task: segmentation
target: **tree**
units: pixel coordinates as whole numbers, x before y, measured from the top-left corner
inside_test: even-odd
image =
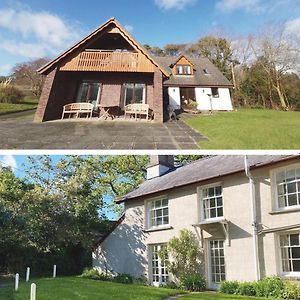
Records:
[[[36,71],[50,61],[49,60],[48,58],[41,58],[39,59],[19,64],[15,66],[13,71],[14,83],[18,85],[22,85],[29,86],[32,93],[35,97],[40,97],[41,94],[44,81],[44,77]]]
[[[144,48],[153,55],[156,56],[165,56],[164,50],[157,46],[151,46],[147,44],[143,46],[145,47]]]
[[[177,57],[181,55],[186,51],[187,45],[185,44],[167,44],[164,48],[164,52],[166,56],[172,56]]]
[[[255,55],[261,66],[264,70],[270,83],[271,87],[275,89],[279,98],[281,106],[283,109],[287,110],[289,105],[286,97],[283,79],[286,74],[297,68],[300,59],[299,42],[293,37],[289,37],[286,32],[285,27],[281,26],[266,28],[264,32],[256,39],[256,43],[251,45]]]
[[[177,279],[179,279],[192,274],[201,274],[203,265],[203,252],[201,251],[195,234],[188,230],[185,229],[180,231],[179,237],[174,237],[167,243],[166,247],[163,247],[159,254],[162,260],[165,260],[166,256],[170,258],[166,262],[168,269]]]
[[[231,46],[229,41],[224,38],[212,36],[207,36],[202,38],[197,42],[191,45],[187,51],[192,55],[197,57],[202,56],[206,57],[212,61],[227,78],[231,80],[231,64],[233,59]]]

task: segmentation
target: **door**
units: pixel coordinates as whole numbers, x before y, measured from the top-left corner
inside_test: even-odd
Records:
[[[188,106],[190,100],[196,101],[196,97],[195,88],[180,88],[181,108],[187,107],[187,104]]]
[[[101,84],[97,82],[85,81],[80,84],[77,95],[76,102],[79,103],[91,103],[96,107],[98,106],[100,102],[101,88]]]
[[[225,251],[224,247],[225,243],[224,240],[211,240],[209,241],[208,242],[208,278],[209,288],[214,290],[218,289],[221,282],[226,280],[225,258]]]
[[[163,259],[160,257],[159,252],[164,246],[165,245],[151,245],[149,251],[150,249],[150,277],[151,275],[150,281],[152,285],[159,287],[159,286],[167,284],[169,281],[169,276],[168,271],[166,265],[166,261],[168,260],[168,256]]]
[[[141,84],[135,83],[137,84],[131,83],[128,83],[124,84],[124,106],[131,104],[137,103],[138,104],[145,104],[146,102],[146,86],[145,84]]]

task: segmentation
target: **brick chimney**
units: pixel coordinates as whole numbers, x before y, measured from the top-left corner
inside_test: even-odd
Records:
[[[174,156],[170,155],[154,155],[150,157],[150,162],[148,166],[147,167],[147,180],[162,176],[170,170],[174,168]]]

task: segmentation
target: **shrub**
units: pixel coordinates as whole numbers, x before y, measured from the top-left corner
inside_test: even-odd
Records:
[[[279,298],[284,288],[284,284],[283,280],[280,277],[274,276],[270,277],[267,277],[255,283],[256,296],[261,297],[267,297]]]
[[[180,284],[181,288],[187,290],[195,292],[199,292],[205,290],[206,286],[206,281],[204,277],[198,274],[189,274],[180,277]]]
[[[239,283],[236,281],[222,281],[220,287],[220,291],[221,293],[230,294],[236,294],[238,293]]]
[[[12,103],[14,104],[20,102],[20,101],[23,97],[22,92],[18,89],[15,87],[10,85],[6,85],[0,84],[0,103]]]
[[[299,300],[300,298],[300,288],[296,285],[292,283],[288,282],[286,282],[284,286],[284,288],[281,294],[280,298],[284,299]]]
[[[112,279],[111,277],[102,273],[101,273],[96,269],[90,268],[92,269],[89,268],[85,269],[80,277],[83,278],[97,280],[104,281],[108,281]]]
[[[143,285],[147,285],[147,277],[143,275],[138,278],[134,278],[133,280],[134,284]]]
[[[245,296],[256,296],[256,293],[255,284],[250,282],[243,282],[238,285],[237,294]]]
[[[112,281],[117,283],[128,284],[133,284],[133,277],[129,274],[118,274],[118,275],[114,277]]]

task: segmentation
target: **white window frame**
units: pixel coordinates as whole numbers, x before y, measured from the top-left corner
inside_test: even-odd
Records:
[[[279,269],[280,276],[289,278],[292,277],[299,277],[300,279],[300,272],[287,272],[283,271],[283,263],[281,247],[280,240],[281,236],[289,235],[298,234],[300,239],[300,231],[298,230],[296,231],[291,231],[278,233],[277,236],[276,242],[277,246],[277,250],[279,261],[279,265],[280,271]]]
[[[215,183],[198,187],[198,196],[200,208],[200,222],[215,220],[213,221],[224,220],[225,218],[224,202],[224,198],[223,187],[222,182],[219,182]],[[205,218],[204,206],[203,199],[203,190],[207,190],[206,189],[219,187],[219,185],[222,189],[222,194],[221,192],[222,200],[223,216],[221,217]],[[217,209],[218,205],[216,208]]]
[[[146,221],[145,228],[149,230],[154,230],[158,229],[170,228],[170,215],[169,198],[166,194],[162,196],[150,199],[145,202],[146,212]],[[164,207],[161,209],[168,208],[168,222],[167,224],[157,225],[152,225],[151,214],[152,207],[151,207],[153,202],[157,201],[161,201],[163,200],[167,200],[168,202],[168,203],[167,207]],[[163,219],[163,216],[162,217]]]
[[[124,99],[123,100],[124,106],[128,105],[126,103],[127,92],[126,85],[127,85],[131,84],[135,86],[133,88],[135,89],[136,84],[137,85],[142,85],[144,86],[143,91],[143,97],[142,104],[146,104],[146,93],[147,87],[146,83],[132,82],[127,82],[123,84],[123,88],[124,90],[123,95]]]
[[[298,164],[294,164],[274,169],[270,171],[271,185],[272,205],[272,211],[287,212],[291,211],[298,210],[300,209],[300,204],[298,205],[283,207],[279,207],[279,199],[277,187],[276,175],[281,172],[285,171],[286,172],[295,169],[300,168],[300,163],[296,163]],[[299,202],[300,200],[300,194],[299,196]]]
[[[219,287],[220,283],[214,282],[213,283],[212,276],[212,265],[211,246],[211,242],[223,242],[224,259],[225,275],[225,281],[227,277],[226,258],[226,241],[222,239],[209,239],[206,241],[207,257],[207,270],[208,282],[209,288],[216,289]],[[223,272],[218,272],[221,273]]]
[[[148,245],[149,255],[149,280],[151,284],[151,285],[156,286],[158,287],[162,285],[166,285],[169,281],[170,277],[170,275],[166,266],[159,256],[158,257],[156,261],[158,264],[157,269],[158,267],[158,274],[154,274],[153,271],[154,266],[153,265],[154,260],[153,257],[153,253],[154,247],[158,247],[158,252],[160,251],[162,247],[167,245],[165,243],[162,243],[158,244],[152,244]],[[158,281],[154,280],[153,276],[158,276],[159,280]],[[162,280],[164,275],[165,278],[166,276],[166,280],[164,283]],[[161,274],[163,270],[165,270],[165,274]],[[167,261],[169,258],[168,256]]]

